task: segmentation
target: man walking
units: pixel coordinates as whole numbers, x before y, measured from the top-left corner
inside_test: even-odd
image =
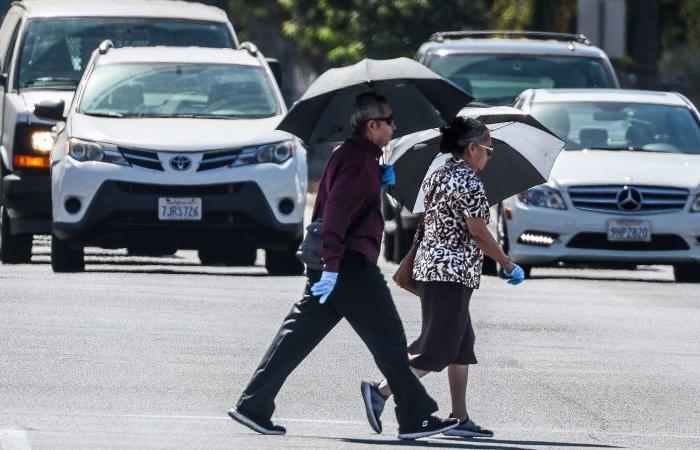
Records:
[[[271,422],[275,398],[287,377],[342,318],[346,319],[370,350],[378,367],[387,380],[394,394],[400,439],[417,439],[446,431],[458,425],[457,419],[441,419],[432,415],[438,407],[409,368],[404,330],[384,278],[377,265],[384,223],[381,211],[381,184],[378,160],[382,148],[389,142],[395,129],[391,107],[385,97],[369,92],[356,97],[351,118],[353,134],[332,156],[321,178],[314,213],[323,219],[321,256],[324,263],[324,271],[307,269],[307,283],[303,298],[292,307],[236,406],[228,412],[233,419],[262,434],[286,434],[284,428]]]

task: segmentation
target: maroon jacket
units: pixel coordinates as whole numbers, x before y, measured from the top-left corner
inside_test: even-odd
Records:
[[[338,272],[343,254],[347,249],[358,251],[375,263],[378,259],[384,223],[381,211],[381,187],[378,161],[382,149],[362,135],[354,134],[346,141],[333,154],[321,178],[314,211],[314,217],[322,217],[323,223],[321,256],[326,271]]]

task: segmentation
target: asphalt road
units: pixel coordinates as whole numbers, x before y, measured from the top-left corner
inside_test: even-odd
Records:
[[[267,277],[262,266],[248,268],[200,267],[193,252],[180,252],[172,258],[129,258],[122,252],[90,252],[86,274],[52,274],[46,248],[42,246],[31,265],[0,266],[0,445],[1,449],[148,448],[376,448],[408,445],[462,449],[553,448],[700,448],[700,285],[674,284],[668,267],[648,267],[635,271],[564,269],[534,269],[534,278],[515,288],[488,276],[471,301],[480,363],[472,369],[469,390],[470,413],[475,420],[496,432],[495,439],[473,440],[437,437],[409,444],[396,440],[396,425],[391,406],[384,417],[385,433],[374,435],[365,420],[359,397],[359,380],[380,376],[364,346],[345,323],[341,323],[288,380],[278,399],[276,419],[289,429],[285,438],[256,435],[226,417],[292,302],[299,297],[304,281],[301,277]],[[409,339],[416,337],[420,324],[419,303],[410,295],[392,287]],[[445,373],[431,375],[424,381],[446,415],[450,409]],[[387,276],[394,266],[383,265]]]

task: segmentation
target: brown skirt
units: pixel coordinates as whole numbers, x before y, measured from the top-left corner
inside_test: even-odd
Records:
[[[469,310],[469,304],[473,289],[460,283],[431,281],[427,282],[418,281],[417,284],[420,295],[422,310],[422,323],[421,334],[408,348],[410,366],[417,369],[437,372],[441,371],[450,364],[464,365],[477,363],[474,348],[475,335],[472,326]]]

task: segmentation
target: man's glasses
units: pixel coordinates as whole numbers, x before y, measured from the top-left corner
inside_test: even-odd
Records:
[[[393,114],[391,115],[386,117],[374,118],[367,119],[367,121],[372,120],[383,122],[384,122],[388,125],[391,126],[395,125],[394,118]]]

